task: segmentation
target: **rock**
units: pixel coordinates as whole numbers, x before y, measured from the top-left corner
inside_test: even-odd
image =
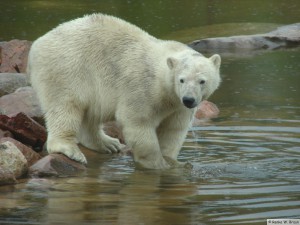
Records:
[[[198,108],[193,119],[192,124],[194,127],[205,125],[210,121],[210,119],[218,117],[219,113],[220,112],[218,108],[214,103],[207,101],[203,101],[198,107]]]
[[[13,139],[13,136],[11,132],[5,130],[1,130],[0,128],[0,139],[4,137],[12,137]]]
[[[29,85],[29,82],[25,74],[17,73],[0,73],[0,97],[4,95],[9,94],[21,87],[24,87]]]
[[[47,133],[45,128],[29,117],[25,114],[23,113],[19,113],[13,116],[0,115],[0,129],[9,131],[14,134],[15,139],[16,139],[24,144],[31,146],[37,150],[41,150],[47,138]]]
[[[13,143],[22,153],[26,159],[29,167],[30,166],[34,164],[34,163],[41,159],[41,158],[40,154],[37,153],[33,150],[27,146],[16,140],[10,137],[3,137],[5,138],[0,138],[0,144],[5,142],[7,141]]]
[[[220,111],[219,110],[217,106],[213,103],[205,100],[206,101],[202,101],[200,105],[199,105],[197,110],[195,116],[197,119],[209,119],[218,117]]]
[[[36,95],[35,91],[30,87],[23,87],[18,89],[13,93],[0,97],[0,114],[10,115],[11,114],[16,114],[22,112],[37,121],[41,124],[44,124],[43,114]]]
[[[29,51],[32,43],[30,41],[22,40],[10,40],[12,41],[4,42],[0,42],[0,73],[8,72],[17,73],[24,73],[26,70],[28,54]]]
[[[234,52],[256,50],[267,49],[271,50],[286,47],[294,47],[300,45],[300,23],[290,25],[286,25],[268,33],[263,34],[251,35],[246,35],[227,37],[209,38],[195,41],[189,44],[189,46],[197,51],[204,53],[207,52],[216,52],[216,51],[220,53],[225,52]]]
[[[19,178],[23,176],[27,173],[28,167],[27,161],[23,154],[21,152],[14,144],[9,141],[7,141],[0,144],[0,167],[6,171],[10,171],[12,175],[16,178]]]
[[[292,45],[293,43],[293,42],[298,45],[299,45],[300,39],[300,23],[297,23],[293,24],[280,27],[275,30],[268,33],[267,34],[266,36],[273,37],[278,37],[289,42],[291,42]]]
[[[29,172],[30,176],[35,177],[60,177],[71,176],[76,175],[86,170],[86,167],[82,164],[78,162],[74,161],[70,159],[66,156],[62,154],[50,154],[38,161],[33,165],[29,168]]]

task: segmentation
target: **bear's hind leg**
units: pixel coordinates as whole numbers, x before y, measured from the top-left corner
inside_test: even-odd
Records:
[[[77,145],[77,141],[76,136],[80,128],[81,123],[83,115],[83,109],[69,102],[64,104],[50,108],[45,114],[48,133],[47,146],[47,151],[50,153],[61,153],[76,161],[86,164],[87,162],[86,158],[80,150]]]
[[[113,153],[117,153],[121,151],[125,146],[126,145],[121,144],[119,140],[116,138],[111,137],[106,134],[103,129],[103,125],[101,125],[100,128],[99,134],[100,150],[104,152],[105,153],[109,153],[109,154]]]

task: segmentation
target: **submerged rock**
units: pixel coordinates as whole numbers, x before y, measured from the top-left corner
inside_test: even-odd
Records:
[[[227,52],[236,52],[248,50],[275,49],[286,47],[294,47],[300,45],[300,22],[295,24],[288,25],[280,27],[275,30],[265,34],[247,35],[236,36],[226,37],[210,38],[199,40],[194,41],[188,45],[197,51],[202,52],[220,52],[218,53]]]
[[[12,41],[4,42],[0,42],[0,73],[8,72],[11,73],[24,73],[26,70],[28,55],[28,53],[30,49],[32,43],[30,41],[22,40],[10,40]]]
[[[82,164],[73,160],[62,154],[49,154],[37,162],[29,168],[29,172],[30,176],[37,177],[63,177],[68,176],[77,175],[81,172],[85,171],[86,167]]]

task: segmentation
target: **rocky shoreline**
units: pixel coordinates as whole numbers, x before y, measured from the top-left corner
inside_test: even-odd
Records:
[[[43,114],[36,95],[34,91],[30,86],[27,75],[25,73],[28,53],[32,42],[21,40],[14,40],[7,42],[0,42],[0,185],[19,183],[20,179],[33,177],[66,176],[72,176],[86,170],[86,166],[72,160],[61,154],[47,154],[44,147],[47,138],[47,134],[44,124]],[[276,30],[266,34],[203,39],[191,43],[188,45],[198,51],[205,52],[210,51],[221,52],[233,52],[272,49],[276,49],[285,47],[296,47],[300,45],[300,23],[281,27]],[[201,125],[203,119],[209,119],[217,117],[219,113],[217,106],[212,103],[204,100],[198,108],[193,123],[194,127]],[[121,128],[113,121],[106,124],[105,131],[108,135],[118,138],[124,144],[124,140]],[[130,149],[127,148],[125,153],[130,153]]]

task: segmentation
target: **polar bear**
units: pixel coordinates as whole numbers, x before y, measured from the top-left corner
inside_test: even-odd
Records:
[[[103,123],[113,120],[118,121],[122,126],[126,144],[132,148],[134,161],[142,167],[152,169],[165,169],[176,164],[178,155],[185,138],[197,105],[204,99],[208,98],[217,88],[220,82],[219,70],[221,62],[220,56],[216,54],[208,58],[179,42],[159,40],[137,27],[129,23],[115,17],[102,14],[93,14],[61,24],[35,41],[30,49],[27,72],[30,76],[32,86],[36,91],[42,108],[45,114],[46,125],[48,132],[47,147],[48,153],[62,153],[74,160],[84,163],[88,163],[77,145],[79,143],[90,149],[102,152],[112,153],[119,152],[124,147],[118,140],[105,134],[103,130]]]

